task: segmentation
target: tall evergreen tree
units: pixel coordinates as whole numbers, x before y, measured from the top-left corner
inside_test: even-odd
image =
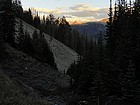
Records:
[[[107,23],[107,24],[106,28],[107,26],[106,35],[107,44],[108,52],[108,57],[109,55],[112,60],[111,56],[112,58],[113,56],[114,51],[115,45],[114,47],[115,42],[114,41],[113,28],[113,13],[112,4],[112,0],[110,0],[110,5],[109,12],[108,17],[109,15],[109,19]]]
[[[131,37],[132,35],[131,40],[131,44],[132,42],[131,46],[132,52],[131,50],[131,55],[133,59],[134,63],[135,61],[136,70],[136,74],[140,81],[139,74],[140,74],[139,69],[140,71],[140,58],[139,60],[140,54],[140,30],[139,32],[140,26],[140,4],[139,0],[135,3],[134,2],[133,11],[132,9],[131,23],[130,22],[131,26],[131,30],[130,28],[131,32]]]
[[[4,33],[3,33],[2,24],[1,24],[2,22],[1,22],[1,18],[2,16],[1,16],[2,12],[0,8],[0,26],[1,28],[0,28],[0,59],[2,59],[3,53],[5,49],[5,47],[4,47],[4,39],[3,39],[3,35]],[[1,3],[1,2],[0,2]],[[1,60],[0,61],[1,61]]]
[[[21,4],[21,0],[12,0],[13,2],[13,9],[16,16],[17,17],[22,18],[23,13],[23,9]]]
[[[136,78],[136,74],[135,76],[136,71],[135,67],[132,62],[133,61],[130,61],[128,66],[127,71],[125,71],[122,81],[122,99],[124,104],[122,105],[136,105],[140,104],[139,98],[140,92],[140,86],[137,79]]]
[[[14,46],[15,44],[15,39],[14,35],[15,29],[15,18],[13,10],[12,1],[13,0],[2,0],[2,5],[3,3],[2,7],[2,11],[4,11],[2,14],[1,21],[3,22],[1,23],[3,34],[4,40],[8,43],[9,43]]]
[[[23,24],[21,18],[20,20],[20,25],[18,31],[19,31],[18,34],[17,39],[18,37],[17,41],[18,39],[19,48],[20,50],[24,50],[25,46],[24,47],[25,36],[23,30]]]
[[[57,68],[57,66],[55,62],[53,54],[50,48],[49,47],[49,46],[46,39],[45,38],[45,37],[42,31],[40,31],[39,35],[37,31],[38,30],[35,30],[32,36],[33,36],[32,44],[34,45],[32,45],[34,50],[33,49],[34,57],[39,60],[52,66],[53,67]]]
[[[29,7],[28,11],[24,11],[22,15],[22,20],[23,20],[29,24],[32,25],[34,25],[33,20],[33,18],[32,13],[30,8]]]
[[[3,50],[4,40],[3,40],[3,35],[4,33],[3,33],[3,29],[2,29],[3,27],[2,27],[2,15],[3,15],[3,13],[4,12],[2,8],[3,8],[3,4],[2,1],[0,1],[0,26],[1,28],[0,28],[0,53],[1,53],[4,49]],[[1,55],[1,54],[0,54]]]
[[[40,22],[40,17],[38,16],[38,12],[36,17],[35,15],[33,22],[34,20],[34,27],[36,27],[36,28],[40,29],[41,21]]]
[[[33,54],[33,49],[32,40],[29,33],[28,33],[26,29],[25,33],[25,37],[24,40],[25,38],[24,43],[24,52],[32,56]]]

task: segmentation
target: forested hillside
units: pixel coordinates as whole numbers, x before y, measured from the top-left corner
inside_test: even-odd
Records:
[[[138,1],[133,3],[131,0],[130,1],[124,0],[120,0],[116,1],[115,5],[115,9],[113,13],[112,3],[111,0],[110,1],[109,16],[109,20],[107,23],[106,38],[106,43],[104,46],[103,42],[104,38],[100,35],[99,39],[98,37],[98,42],[93,44],[93,46],[88,46],[87,54],[76,63],[72,64],[67,73],[69,75],[72,77],[71,88],[74,93],[73,96],[75,98],[71,98],[71,104],[76,105],[76,103],[88,103],[88,105],[139,105],[140,103],[139,99],[140,97],[140,87],[139,83],[140,77],[139,79],[140,67],[140,59],[139,61],[140,55],[140,23],[139,25],[140,19],[140,4],[139,0]]]
[[[110,0],[110,4],[108,16],[108,21],[106,27],[106,35],[99,31],[97,41],[85,34],[81,34],[77,29],[73,29],[65,17],[57,18],[52,14],[45,16],[41,19],[38,12],[34,15],[32,14],[32,10],[24,11],[20,0],[0,0],[0,94],[1,92],[0,101],[0,105],[140,105],[140,59],[140,0],[131,1],[133,0],[116,0],[113,8],[112,0]],[[61,72],[57,71],[61,69]]]
[[[45,40],[48,42],[45,42],[49,45],[48,46],[52,52],[53,53],[55,62],[57,67],[60,72],[68,71],[67,70],[68,68],[75,60],[76,62],[77,58],[78,54],[73,50],[62,43],[54,38],[45,33],[42,32],[42,35],[43,33]],[[27,23],[23,21],[22,20],[23,30],[25,34],[30,34],[28,35],[32,38],[33,33],[36,31],[36,34],[39,34],[40,32],[40,31]],[[17,19],[16,26],[17,28],[15,29],[20,30],[18,29],[20,26],[20,21],[21,20]],[[48,64],[51,63],[49,60]],[[30,45],[26,46],[26,47],[30,47],[28,46]],[[50,55],[49,53],[48,55]]]
[[[17,0],[13,1],[9,0],[5,1],[6,0],[1,0],[0,3],[0,92],[1,94],[0,99],[0,103],[1,105],[5,105],[9,104],[12,105],[50,105],[59,104],[57,103],[65,104],[65,92],[69,87],[70,83],[69,82],[69,77],[63,73],[60,73],[57,68],[52,50],[50,47],[52,45],[55,49],[56,43],[58,47],[63,47],[63,49],[67,49],[68,55],[72,55],[69,64],[73,62],[72,60],[76,59],[77,54],[69,48],[68,48],[58,41],[52,38],[53,42],[48,44],[50,37],[51,36],[46,35],[40,30],[38,30],[21,20],[22,13],[23,13],[20,1]],[[63,54],[59,49],[58,51],[59,53],[59,51]],[[73,59],[72,56],[76,56]],[[66,67],[64,65],[62,68]],[[69,65],[66,62],[67,66]],[[63,52],[65,53],[66,51]]]

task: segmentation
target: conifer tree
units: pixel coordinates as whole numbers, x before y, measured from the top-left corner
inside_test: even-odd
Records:
[[[132,62],[131,60],[130,60],[127,70],[128,71],[125,71],[122,81],[122,99],[124,104],[122,105],[136,105],[140,104],[140,102],[138,98],[139,98],[140,92],[140,86],[137,79],[136,78],[136,74],[135,76],[136,71],[135,67]]]
[[[1,26],[2,24],[3,33],[4,37],[3,35],[5,41],[8,43],[10,43],[13,47],[15,44],[15,39],[14,35],[15,31],[15,18],[13,10],[12,1],[13,0],[2,0],[2,5],[3,3],[2,10],[3,11],[5,12],[2,13],[1,22],[2,20]]]
[[[1,28],[0,29],[0,62],[2,60],[3,54],[5,50],[3,37],[3,32]],[[1,24],[1,13],[0,16],[0,27],[2,27]]]
[[[105,91],[106,93],[104,85],[102,78],[101,72],[98,70],[95,72],[94,71],[95,75],[92,82],[91,93],[91,97],[93,101],[93,103],[96,103],[98,105],[102,105],[105,99],[104,100],[105,96]]]
[[[34,25],[33,20],[33,18],[32,13],[30,7],[27,12],[26,10],[22,15],[24,16],[22,16],[22,20],[23,20],[29,24],[32,25]]]
[[[29,33],[28,33],[26,29],[25,34],[24,40],[25,38],[24,43],[24,52],[32,56],[33,54],[33,49],[32,40]]]
[[[32,13],[30,7],[28,11],[29,11],[29,22],[32,26],[33,24],[33,18]]]
[[[115,44],[114,40],[113,36],[114,38],[113,31],[113,22],[112,24],[113,20],[113,14],[112,10],[113,12],[112,7],[112,0],[110,0],[110,5],[109,12],[108,17],[109,15],[109,22],[108,20],[107,24],[106,28],[107,26],[106,35],[107,44],[108,52],[108,57],[109,55],[112,60],[111,56],[112,57],[113,57],[114,49],[115,48],[114,44]]]
[[[49,46],[46,39],[45,38],[45,37],[42,31],[40,31],[39,35],[37,31],[38,30],[35,30],[32,36],[33,36],[32,44],[34,45],[32,45],[34,50],[33,49],[34,56],[35,58],[43,62],[44,63],[46,63],[53,67],[57,68],[57,66],[55,62],[53,54],[50,48],[49,47]]]
[[[37,16],[34,17],[34,27],[37,27],[35,28],[40,29],[41,22],[40,21],[40,17],[39,17],[37,12]]]
[[[33,47],[33,53],[35,57],[39,59],[41,54],[41,52],[40,54],[41,50],[39,46],[40,46],[39,41],[39,35],[37,30],[34,30],[34,32],[32,36],[33,37],[32,41]]]
[[[2,27],[3,29],[2,24],[2,16],[3,12],[4,12],[2,8],[3,8],[3,4],[1,0],[0,3],[0,28],[1,26],[0,31],[0,53],[1,53],[3,52],[4,48],[4,42],[3,37],[4,36],[3,33],[4,35],[3,31]],[[1,54],[0,54],[0,55],[1,55]]]
[[[13,7],[14,13],[16,16],[17,17],[22,18],[23,10],[21,3],[21,1],[19,0],[12,0],[13,2]]]
[[[139,60],[140,54],[140,30],[139,32],[140,26],[140,1],[138,0],[137,0],[135,4],[134,2],[133,11],[132,9],[131,24],[131,37],[132,35],[131,40],[132,46],[130,47],[134,50],[131,51],[131,55],[134,60],[136,68],[136,74],[140,81],[139,74],[140,76],[139,68],[140,70],[140,58]]]
[[[19,31],[18,34],[18,39],[19,49],[23,51],[25,47],[24,45],[25,37],[23,30],[23,24],[21,18],[20,20],[20,25],[18,31]]]

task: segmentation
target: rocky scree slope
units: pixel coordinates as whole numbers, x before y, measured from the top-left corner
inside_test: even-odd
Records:
[[[53,52],[55,61],[57,65],[57,67],[60,72],[64,72],[65,69],[65,72],[74,61],[77,61],[77,57],[78,55],[75,51],[68,47],[64,45],[64,44],[57,40],[53,38],[47,34],[44,33],[45,38],[47,41],[50,47],[50,48],[52,51]],[[27,31],[31,36],[32,38],[32,35],[35,29],[36,30],[37,30],[39,34],[39,30],[30,25],[23,21],[23,27],[24,31],[28,30]],[[17,21],[16,27],[18,27],[20,22],[18,18]]]

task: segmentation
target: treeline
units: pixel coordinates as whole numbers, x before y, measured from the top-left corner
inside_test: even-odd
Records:
[[[72,28],[70,24],[69,24],[64,16],[61,19],[60,17],[56,18],[53,14],[51,14],[47,16],[43,16],[41,20],[41,17],[40,17],[38,12],[37,11],[35,16],[32,15],[32,12],[30,8],[29,9],[28,11],[24,11],[21,18],[26,22],[35,27],[38,29],[40,29],[45,33],[58,40],[67,46],[71,48],[77,52],[78,54],[83,55],[85,51],[84,52],[85,48],[85,44],[87,39],[89,40],[90,40],[89,36],[88,39],[87,36],[82,34],[76,30]]]
[[[23,28],[23,24],[21,19],[20,18],[23,18],[23,11],[20,0],[1,0],[0,3],[0,54],[1,58],[2,58],[5,52],[5,43],[7,43],[14,47],[15,48],[24,52],[28,54],[38,60],[44,63],[46,63],[52,66],[53,67],[57,68],[57,66],[54,60],[54,57],[52,52],[51,49],[50,49],[42,31],[41,29],[38,33],[36,29],[33,34],[34,35],[30,35],[26,29],[26,32],[24,32]],[[20,19],[19,25],[17,30],[14,29],[16,29],[15,25],[17,21],[17,17],[18,18]],[[32,19],[32,16],[31,17]]]
[[[140,44],[140,4],[139,0],[133,3],[131,0],[128,2],[125,0],[117,0],[115,4],[115,9],[113,15],[112,2],[110,3],[109,20],[107,23],[107,31],[106,29],[107,34],[105,38],[106,40],[106,44],[103,44],[103,37],[100,33],[100,36],[98,42],[88,45],[85,56],[81,57],[79,55],[79,61],[72,64],[67,73],[71,78],[71,96],[68,100],[69,105],[75,105],[79,104],[79,105],[88,103],[88,105],[140,105],[140,84],[139,80],[140,80],[139,76],[140,72]]]
[[[46,63],[53,67],[57,68],[57,66],[55,62],[53,54],[51,50],[48,45],[47,40],[46,40],[44,35],[42,31],[40,29],[39,33],[37,30],[34,30],[34,32],[30,37],[30,35],[26,29],[25,33],[23,32],[23,28],[22,28],[23,26],[21,18],[20,20],[20,25],[18,31],[19,29],[18,37],[17,35],[16,42],[17,40],[16,48],[26,53],[40,61],[44,63]],[[32,35],[32,39],[31,37]]]

